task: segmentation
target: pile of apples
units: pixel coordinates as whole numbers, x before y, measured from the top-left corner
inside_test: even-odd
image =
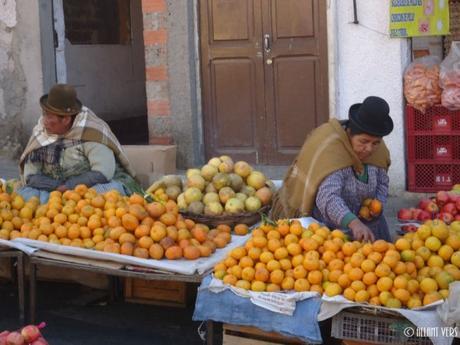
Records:
[[[4,331],[0,333],[0,345],[50,345],[43,337],[40,331],[40,329],[45,327],[45,323],[41,323],[40,325],[28,325],[24,327],[19,331],[14,331],[12,332],[8,331]]]
[[[416,208],[404,208],[399,210],[397,216],[400,221],[414,221],[423,223],[424,222],[431,219],[439,219],[448,224],[449,224],[455,221],[460,221],[460,195],[452,192],[440,191],[433,197],[420,200]]]

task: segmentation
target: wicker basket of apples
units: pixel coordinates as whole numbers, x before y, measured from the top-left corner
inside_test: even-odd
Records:
[[[218,224],[225,224],[230,225],[241,224],[253,225],[259,221],[262,213],[267,214],[270,209],[274,187],[272,181],[266,178],[262,172],[254,170],[252,166],[244,161],[233,162],[229,156],[221,156],[210,159],[208,163],[199,169],[187,169],[186,178],[182,192],[177,197],[177,203],[183,216],[211,226]]]

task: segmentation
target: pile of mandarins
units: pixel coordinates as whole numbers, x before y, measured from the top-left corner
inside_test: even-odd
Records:
[[[394,243],[378,240],[372,243],[363,243],[356,241],[347,241],[346,235],[340,230],[332,230],[314,223],[305,228],[297,221],[280,220],[275,224],[264,224],[253,230],[252,237],[244,246],[233,249],[225,259],[214,267],[214,276],[225,283],[248,290],[273,292],[282,290],[313,291],[330,296],[342,295],[352,301],[397,308],[404,306],[410,308],[419,307],[447,297],[449,283],[455,280],[460,280],[460,230],[451,229],[442,221],[430,221],[420,227],[416,233],[409,233],[400,238]]]
[[[52,191],[47,204],[40,205],[38,198],[33,198],[26,202],[17,194],[0,193],[0,239],[25,238],[59,244],[133,256],[141,258],[193,259],[210,256],[216,249],[225,247],[231,240],[231,228],[223,225],[211,230],[205,225],[183,218],[180,214],[176,203],[172,201],[147,203],[141,195],[135,193],[129,197],[122,196],[115,190],[100,194],[84,185],[77,185],[75,189],[62,192]]]

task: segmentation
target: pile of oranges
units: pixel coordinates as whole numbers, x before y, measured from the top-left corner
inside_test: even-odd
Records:
[[[0,239],[25,238],[59,244],[133,256],[141,258],[193,259],[210,256],[216,249],[225,247],[231,240],[231,228],[227,226],[220,226],[216,229],[210,229],[205,225],[196,223],[192,220],[183,218],[180,214],[176,203],[171,200],[147,203],[141,195],[135,193],[129,197],[121,196],[115,189],[102,195],[84,185],[77,185],[75,189],[62,192],[52,191],[47,204],[40,205],[38,198],[33,198],[26,202],[17,194],[0,193]]]
[[[372,243],[364,243],[348,240],[342,231],[329,229],[314,222],[304,229],[298,221],[279,220],[276,225],[264,224],[253,230],[252,237],[244,246],[233,249],[225,259],[214,267],[214,276],[225,283],[248,290],[273,292],[282,290],[313,291],[330,296],[342,295],[352,301],[397,308],[402,307],[415,308],[448,297],[448,284],[455,280],[460,280],[460,232],[454,231],[440,221],[431,221],[422,226],[416,233],[409,233],[399,239],[394,243],[378,240]]]

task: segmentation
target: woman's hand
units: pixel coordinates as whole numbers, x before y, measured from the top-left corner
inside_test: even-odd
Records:
[[[354,238],[354,240],[363,241],[369,241],[374,242],[375,238],[371,230],[365,225],[357,218],[350,222],[348,226],[351,230]]]

